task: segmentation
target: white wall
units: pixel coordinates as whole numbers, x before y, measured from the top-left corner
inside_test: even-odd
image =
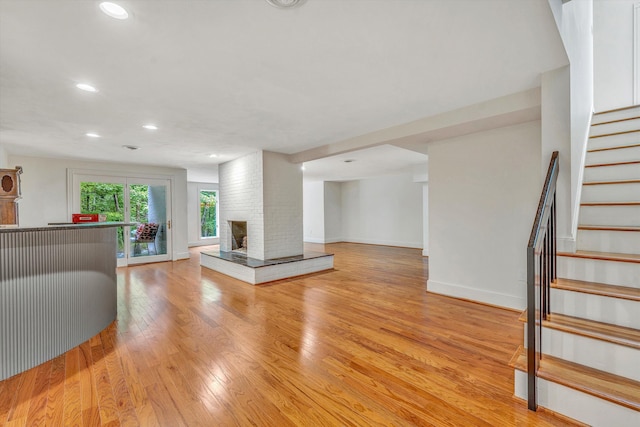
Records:
[[[575,251],[575,245],[585,157],[591,118],[594,107],[594,75],[593,20],[593,0],[583,0],[564,3],[560,0],[549,0],[570,63],[569,67],[562,67],[542,74],[542,172],[544,177],[552,151],[560,151],[560,175],[558,181],[558,248],[562,251]]]
[[[595,111],[602,111],[634,105],[634,46],[633,39],[634,35],[633,24],[634,5],[640,3],[638,0],[594,0],[593,8],[594,56],[595,71],[594,69]],[[640,102],[637,98],[636,103]]]
[[[324,228],[325,232],[324,239],[325,243],[331,243],[343,241],[342,234],[342,183],[338,182],[327,182],[324,183]]]
[[[190,246],[214,245],[219,243],[219,237],[211,238],[201,238],[200,219],[200,200],[199,193],[203,190],[211,190],[218,191],[219,187],[217,183],[193,182],[187,182],[187,190],[188,244]],[[220,196],[218,193],[218,199]]]
[[[187,243],[186,178],[186,170],[138,165],[96,162],[62,159],[27,157],[9,155],[9,163],[23,166],[23,172],[21,176],[22,198],[19,203],[20,209],[20,227],[33,227],[44,226],[51,222],[69,222],[68,205],[72,196],[67,193],[67,169],[78,169],[89,170],[93,173],[107,175],[111,172],[131,174],[133,176],[140,176],[146,174],[150,177],[165,176],[173,180],[172,195],[172,225],[173,259],[189,258]]]
[[[219,165],[219,186],[222,196],[219,201],[220,251],[232,251],[230,221],[246,221],[248,242],[247,257],[259,259],[264,259],[264,220],[263,197],[263,171],[262,152],[258,151]]]
[[[8,157],[7,153],[5,149],[1,144],[0,146],[0,168],[10,169],[8,168],[10,168],[8,164]]]
[[[342,207],[342,236],[344,241],[362,243],[421,248],[423,243],[422,220],[422,184],[413,182],[413,175],[410,171],[399,175],[383,176],[375,178],[345,182],[342,185],[341,203]]]
[[[303,219],[304,241],[315,243],[325,243],[325,196],[324,191],[325,183],[322,181],[303,181]]]
[[[273,152],[263,151],[264,185],[264,228],[265,258],[270,259],[303,254],[303,186],[302,172],[299,165],[289,161],[288,156]]]
[[[563,5],[563,15],[561,33],[570,62],[571,160],[571,227],[570,232],[571,240],[575,241],[577,230],[583,174],[586,155],[586,150],[592,114],[594,109],[594,45],[592,29],[593,25],[593,0],[570,1]]]
[[[526,299],[526,248],[540,192],[541,148],[541,126],[538,121],[491,130],[433,143],[429,145],[429,270],[428,291],[519,309],[524,308]]]
[[[571,117],[570,86],[570,70],[568,66],[544,73],[541,78],[542,85],[541,128],[541,157],[539,181],[541,189],[545,178],[553,151],[559,151],[559,171],[556,196],[557,206],[557,242],[559,251],[573,251],[575,247],[575,236],[572,232],[573,215],[578,215],[572,211],[572,181]]]

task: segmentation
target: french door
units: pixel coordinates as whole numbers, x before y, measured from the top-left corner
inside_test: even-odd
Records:
[[[171,206],[170,181],[166,179],[138,178],[119,176],[109,176],[82,174],[73,174],[73,184],[72,209],[73,213],[94,213],[105,214],[108,221],[120,221],[134,224],[135,225],[118,228],[118,241],[116,254],[118,266],[171,260]]]
[[[129,227],[128,264],[135,264],[170,260],[171,235],[170,202],[170,184],[168,180],[156,179],[137,179],[127,178],[128,203],[124,211],[128,212],[127,219],[130,223],[135,223],[136,227]]]

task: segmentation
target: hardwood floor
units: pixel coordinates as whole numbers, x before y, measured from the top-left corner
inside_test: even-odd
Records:
[[[528,412],[525,404],[513,398],[513,371],[507,364],[522,339],[522,326],[516,313],[425,292],[428,267],[419,250],[343,243],[326,245],[325,251],[335,253],[335,270],[254,287],[199,266],[199,249],[193,249],[189,260],[118,269],[119,303],[117,321],[97,336],[53,360],[0,383],[0,423],[9,426],[63,425],[266,426],[352,426],[391,425],[476,426],[569,425],[567,421],[548,412]],[[322,245],[307,245],[307,249],[323,250]]]

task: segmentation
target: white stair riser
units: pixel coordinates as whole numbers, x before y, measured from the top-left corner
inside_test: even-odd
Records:
[[[616,120],[625,119],[640,116],[640,106],[635,108],[627,109],[619,111],[603,114],[597,114],[593,116],[592,120],[592,124],[601,123]]]
[[[626,165],[600,167],[586,167],[584,173],[584,182],[619,180],[640,179],[640,164],[628,164]]]
[[[640,232],[626,232],[616,231],[594,230],[578,230],[577,237],[577,250],[629,254],[640,254]]]
[[[640,263],[621,262],[589,259],[563,256],[558,256],[557,261],[558,277],[584,281],[631,287],[640,288]]]
[[[580,206],[579,220],[580,224],[588,225],[633,226],[640,226],[640,205],[635,206]]]
[[[636,144],[640,141],[640,131],[634,132],[598,137],[590,137],[588,142],[587,149],[590,150],[601,148],[607,148],[620,146],[624,146]]]
[[[591,185],[583,185],[581,202],[621,202],[640,201],[640,182],[636,183],[611,184]]]
[[[551,291],[551,309],[552,313],[556,313],[625,327],[640,329],[640,302],[629,300],[566,290],[553,288]]]
[[[608,342],[549,328],[543,328],[542,335],[542,345],[543,353],[559,358],[613,374],[640,381],[640,350]]]
[[[593,152],[587,152],[586,157],[586,165],[621,162],[628,161],[635,161],[640,160],[640,146],[628,148]]]
[[[570,388],[565,386],[538,378],[537,384],[538,392],[538,405],[595,427],[628,426],[640,426],[640,412],[636,411]],[[514,394],[521,399],[527,399],[527,373],[515,369],[514,378]]]
[[[594,136],[599,135],[621,132],[636,130],[640,129],[640,118],[636,118],[631,120],[620,121],[593,126],[591,128],[590,136]]]

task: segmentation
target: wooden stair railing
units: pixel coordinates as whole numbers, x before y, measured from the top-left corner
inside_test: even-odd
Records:
[[[536,214],[527,249],[527,392],[528,408],[533,411],[537,410],[537,373],[542,352],[541,341],[542,325],[550,313],[550,285],[557,278],[556,259],[556,186],[559,168],[558,154],[556,150],[552,155]]]

